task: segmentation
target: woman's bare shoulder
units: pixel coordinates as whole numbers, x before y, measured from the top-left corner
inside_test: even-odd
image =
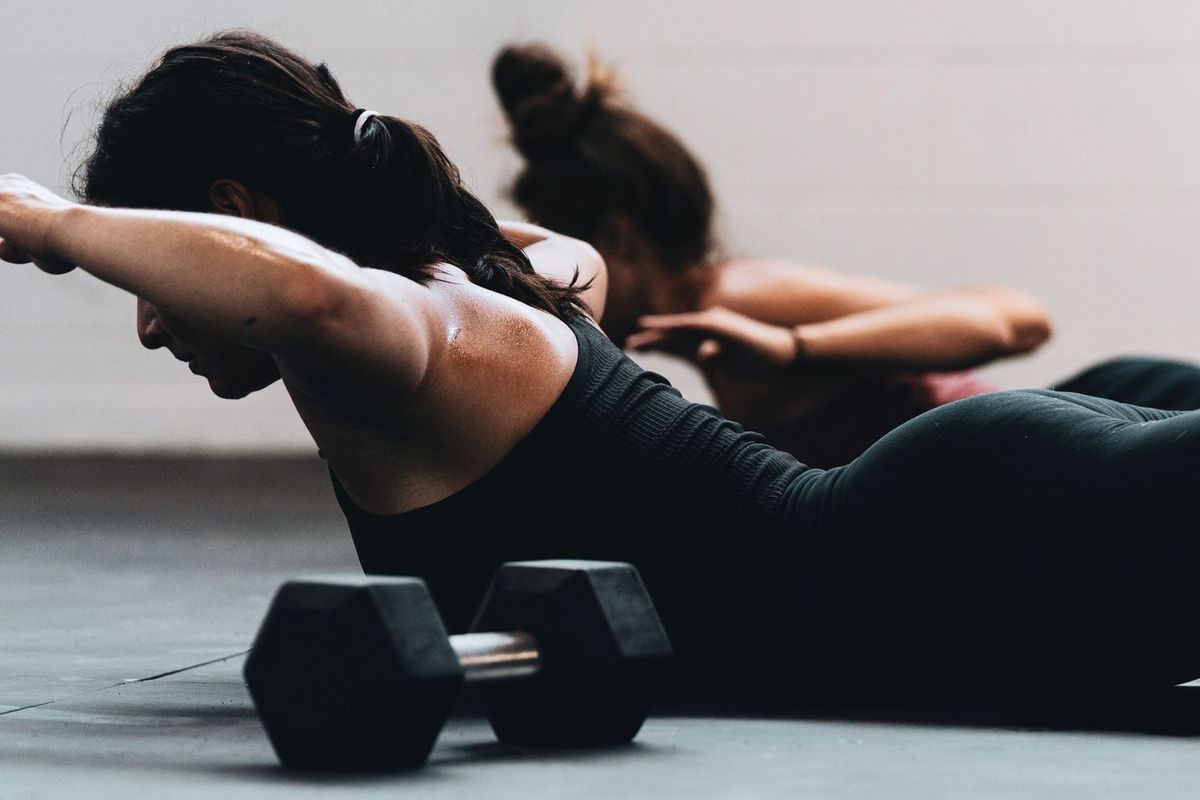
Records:
[[[526,427],[547,410],[569,379],[577,359],[577,341],[569,325],[551,313],[468,283],[441,288],[444,322],[442,355],[430,380],[436,404],[445,414],[463,419],[497,417],[493,424],[499,429]]]
[[[380,405],[377,391],[366,388],[360,394],[364,406],[328,419],[320,409],[313,409],[310,428],[354,500],[373,513],[397,513],[451,496],[495,467],[533,430],[558,399],[573,374],[577,358],[577,343],[572,328],[556,316],[465,281],[430,282],[430,302],[437,320],[426,379],[413,395]]]

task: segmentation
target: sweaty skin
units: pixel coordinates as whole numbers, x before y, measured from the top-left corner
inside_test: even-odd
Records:
[[[444,263],[428,267],[435,278],[422,284],[389,272],[364,268],[302,236],[262,221],[272,217],[273,204],[240,186],[214,200],[214,214],[90,207],[70,202],[18,174],[0,176],[0,259],[14,263],[29,263],[56,275],[77,266],[139,298],[138,333],[146,347],[167,349],[206,379],[218,396],[241,397],[281,378],[301,417],[354,500],[373,513],[396,513],[437,501],[465,487],[490,470],[529,432],[561,393],[574,367],[578,347],[571,329],[555,316],[471,283],[460,269]],[[591,308],[602,308],[603,262],[590,246],[526,225],[525,243],[540,268],[552,274],[575,274],[596,287],[582,295]]]

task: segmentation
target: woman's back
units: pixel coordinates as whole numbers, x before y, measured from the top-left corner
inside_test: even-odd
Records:
[[[402,514],[376,515],[364,510],[338,485],[338,493],[366,572],[421,575],[428,581],[449,627],[462,630],[468,623],[491,573],[500,562],[525,558],[570,557],[632,561],[639,567],[669,629],[685,650],[699,641],[698,629],[724,622],[749,630],[753,609],[766,600],[745,590],[765,574],[763,560],[774,548],[764,542],[780,538],[785,528],[783,494],[807,468],[708,407],[686,402],[665,380],[636,366],[582,316],[569,321],[578,345],[578,359],[568,384],[540,422],[488,474],[444,500]],[[779,588],[778,582],[759,582],[762,592]],[[333,465],[335,482],[343,476]]]
[[[896,429],[848,467],[812,470],[705,406],[687,402],[662,379],[637,367],[584,318],[569,321],[580,348],[572,378],[541,421],[487,475],[441,501],[403,514],[370,515],[337,488],[365,572],[423,576],[451,630],[467,627],[493,570],[502,561],[565,557],[631,561],[638,566],[672,639],[681,670],[675,691],[701,698],[793,690],[819,699],[829,693],[989,692],[1117,679],[1130,685],[1162,685],[1200,675],[1194,646],[1175,636],[1194,601],[1196,548],[1169,524],[1195,487],[1196,415],[1135,408],[1084,396],[1043,392],[1002,392],[951,403]],[[1174,648],[1143,659],[1149,645]],[[1130,645],[1113,653],[1109,640]]]

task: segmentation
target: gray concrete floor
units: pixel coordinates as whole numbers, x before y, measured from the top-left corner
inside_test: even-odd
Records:
[[[357,570],[357,561],[317,459],[266,461],[0,459],[0,798],[361,796],[610,798],[615,797],[1028,798],[1195,797],[1200,791],[1200,691],[1188,686],[1119,708],[1099,697],[1087,712],[1048,720],[994,710],[986,714],[950,710],[891,713],[676,707],[655,714],[632,746],[598,751],[557,752],[511,748],[495,743],[485,722],[467,713],[451,719],[426,768],[416,773],[362,777],[296,775],[279,769],[240,680],[243,654],[278,583],[295,574]]]

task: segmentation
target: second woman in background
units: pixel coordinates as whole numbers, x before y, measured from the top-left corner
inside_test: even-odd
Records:
[[[848,463],[885,433],[929,408],[994,389],[967,370],[1004,357],[1032,352],[1050,336],[1051,324],[1039,302],[1024,293],[994,286],[933,290],[783,261],[723,255],[713,233],[714,200],[703,167],[677,137],[621,99],[613,74],[593,60],[581,90],[564,61],[552,49],[534,45],[504,48],[494,62],[492,80],[526,165],[513,186],[513,196],[532,221],[594,244],[610,267],[604,332],[627,347],[661,349],[689,359],[701,369],[722,411],[812,464],[827,467]],[[1158,360],[1126,359],[1098,366],[1055,388],[1161,408],[1200,408],[1200,369]],[[738,357],[746,346],[778,352],[778,369],[764,370],[761,360]]]

